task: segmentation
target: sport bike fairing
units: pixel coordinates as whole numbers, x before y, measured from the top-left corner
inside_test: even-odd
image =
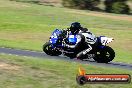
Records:
[[[50,43],[55,44],[57,42],[58,38],[58,36],[63,32],[61,30],[57,29],[55,29],[52,34],[50,38]],[[86,42],[88,42],[90,44],[94,44],[97,40],[96,36],[92,34],[88,33],[81,33],[85,36],[86,40],[85,38]],[[99,41],[97,42],[100,42],[104,47],[107,43],[108,44],[114,40],[113,38],[109,38],[105,36],[99,36],[98,39],[99,37]],[[68,39],[69,43],[76,44],[78,40],[78,36],[77,35],[73,35],[71,33],[68,37]]]
[[[114,40],[113,38],[109,38],[104,36],[101,36],[99,37],[100,41],[98,41],[102,43],[101,44],[105,46],[107,44],[108,44]]]
[[[85,42],[87,42],[89,44],[94,44],[97,40],[96,36],[93,34],[89,32],[85,32],[87,33],[82,33],[82,36],[83,34],[85,38]]]
[[[52,34],[50,38],[50,43],[55,44],[57,42],[58,38],[58,36],[63,32],[61,30],[57,29],[55,29]]]
[[[76,44],[77,40],[77,35],[71,35],[71,33],[68,37],[68,39],[69,43]]]
[[[57,42],[58,38],[58,36],[63,32],[61,30],[57,29],[55,29],[52,34],[50,38],[50,43],[55,44]],[[68,41],[73,44],[76,44],[77,40],[77,39],[76,35],[74,35],[70,34],[68,37]]]

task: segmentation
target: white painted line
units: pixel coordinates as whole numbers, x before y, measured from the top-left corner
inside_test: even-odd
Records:
[[[16,55],[14,56],[18,56],[20,55]]]
[[[27,58],[29,56],[22,56]]]
[[[9,54],[7,55],[11,55],[13,54]]]

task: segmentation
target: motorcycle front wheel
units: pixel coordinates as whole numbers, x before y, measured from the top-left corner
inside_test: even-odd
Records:
[[[58,56],[62,54],[57,48],[53,47],[51,46],[53,46],[50,42],[46,42],[43,46],[43,51],[48,55],[54,56]]]

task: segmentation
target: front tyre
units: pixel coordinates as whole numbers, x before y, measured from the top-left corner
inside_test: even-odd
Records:
[[[114,51],[111,47],[107,46],[105,46],[105,48],[96,53],[96,55],[94,59],[96,62],[101,63],[107,63],[113,60],[115,56],[115,52]]]
[[[49,42],[46,42],[43,46],[43,50],[47,55],[56,56],[61,55],[61,52],[56,48],[54,47],[53,49],[53,45]]]

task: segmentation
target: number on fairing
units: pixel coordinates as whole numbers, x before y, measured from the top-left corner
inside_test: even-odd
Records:
[[[101,37],[101,41],[102,45],[106,45],[106,44],[108,40],[108,38],[106,37]]]

